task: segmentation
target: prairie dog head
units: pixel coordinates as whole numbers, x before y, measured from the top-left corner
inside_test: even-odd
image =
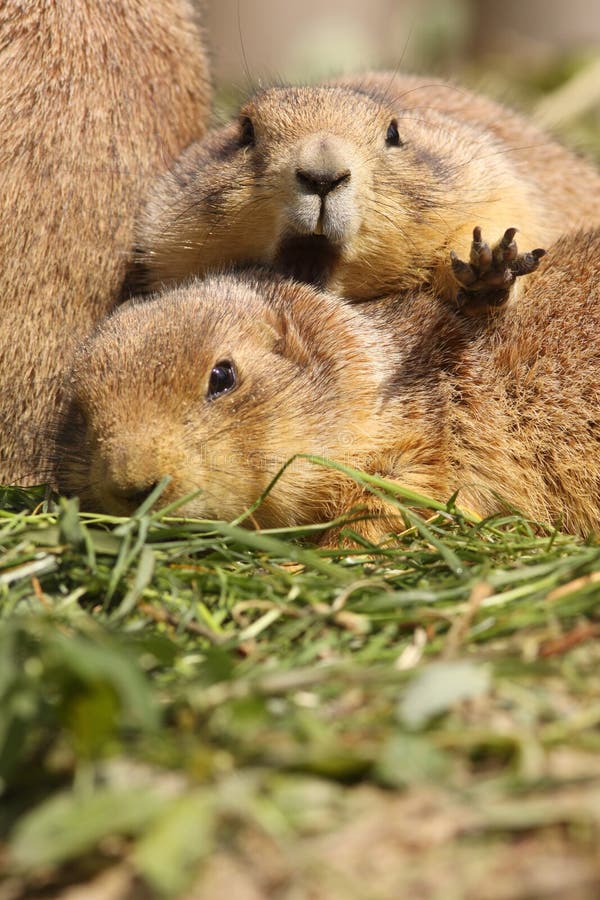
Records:
[[[370,298],[421,285],[452,249],[468,251],[473,225],[480,223],[488,233],[501,235],[509,223],[525,231],[532,214],[531,200],[499,141],[486,130],[428,106],[426,91],[418,105],[392,76],[314,87],[273,87],[256,94],[241,109],[236,121],[186,150],[172,171],[155,184],[139,228],[141,278],[151,288],[230,263],[259,263],[353,299]]]
[[[198,490],[199,494],[179,510],[181,514],[220,519],[234,519],[256,501],[285,462],[298,453],[317,454],[359,464],[362,455],[378,443],[379,388],[387,376],[384,334],[336,299],[306,286],[254,272],[237,277],[213,276],[145,301],[126,305],[108,320],[79,352],[69,379],[72,400],[62,429],[59,489],[80,495],[84,507],[124,515],[131,513],[166,475],[172,478],[160,501],[162,506]],[[282,525],[327,518],[332,472],[299,459],[288,468],[255,515],[262,526]]]

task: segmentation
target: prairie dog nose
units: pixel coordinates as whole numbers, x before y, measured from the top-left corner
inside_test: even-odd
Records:
[[[135,433],[115,442],[107,442],[98,453],[95,476],[101,486],[104,505],[114,511],[126,509],[132,512],[140,506],[156,488],[163,476],[167,474],[156,459],[159,443],[153,439],[145,440],[143,436]],[[159,502],[164,503],[165,491]]]
[[[124,486],[113,486],[111,492],[116,499],[125,501],[135,508],[139,507],[155,489],[159,482],[155,481],[147,484],[139,483],[134,483]]]
[[[309,193],[316,194],[322,198],[343,183],[348,181],[351,176],[351,172],[347,169],[343,171],[328,172],[302,169],[296,169],[296,179]]]
[[[322,198],[351,179],[351,163],[352,159],[351,148],[345,141],[333,135],[318,133],[309,136],[298,146],[295,156],[295,176],[297,185],[301,186],[304,193],[314,194]]]
[[[102,496],[103,504],[108,511],[117,514],[121,514],[125,511],[129,514],[133,514],[142,504],[157,486],[159,482],[145,479],[115,480],[109,475],[102,485]]]

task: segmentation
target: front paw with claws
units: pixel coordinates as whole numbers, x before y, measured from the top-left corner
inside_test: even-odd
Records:
[[[460,308],[469,307],[476,309],[502,306],[509,297],[510,289],[517,277],[534,272],[546,251],[541,248],[520,254],[514,239],[517,229],[508,228],[498,243],[492,249],[482,238],[481,227],[474,227],[469,263],[464,262],[452,251],[450,255],[453,274],[460,287],[457,299]]]

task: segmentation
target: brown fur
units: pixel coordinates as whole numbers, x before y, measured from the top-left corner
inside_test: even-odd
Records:
[[[474,224],[482,225],[485,239],[494,243],[508,227],[518,227],[521,250],[545,246],[570,229],[600,224],[600,173],[590,164],[578,158],[520,116],[490,100],[448,84],[390,73],[366,76],[319,87],[273,87],[254,96],[242,107],[238,120],[188,148],[171,171],[157,182],[145,209],[138,235],[140,250],[138,277],[150,289],[224,264],[256,263],[270,266],[353,299],[370,299],[430,283],[450,297],[456,292],[449,265],[450,249],[467,258]],[[307,172],[342,178],[322,203],[316,195],[309,196],[297,173]],[[404,146],[387,146],[386,134],[394,119]],[[254,128],[254,144],[245,146],[249,119]]]
[[[528,515],[582,533],[600,526],[600,231],[561,238],[526,284],[527,301],[484,322],[453,315],[426,290],[369,305],[368,312],[308,286],[257,273],[213,277],[119,310],[79,353],[70,381],[74,400],[65,426],[59,479],[62,489],[79,494],[87,507],[128,514],[165,475],[173,479],[161,499],[166,504],[200,488],[202,492],[181,510],[190,515],[231,519],[243,513],[261,494],[282,465],[298,452],[322,455],[395,480],[407,487],[445,501],[460,488],[459,503],[484,516],[514,505]],[[361,504],[381,518],[361,526],[366,537],[378,539],[396,524],[386,505],[335,471],[296,459],[254,515],[264,527],[324,521]],[[211,369],[222,360],[232,360],[238,372],[237,388],[213,400],[206,399]]]
[[[0,5],[0,259],[0,481],[30,483],[42,479],[48,437],[43,433],[46,420],[52,417],[59,400],[59,388],[76,346],[117,301],[132,248],[134,219],[143,187],[170,163],[186,144],[204,134],[209,106],[207,66],[196,16],[190,0],[127,0],[117,3],[94,0],[14,0]]]

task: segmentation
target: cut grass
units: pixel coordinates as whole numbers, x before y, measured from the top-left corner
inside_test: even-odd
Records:
[[[316,549],[291,530],[259,532],[228,524],[164,519],[147,509],[128,519],[79,514],[75,501],[63,501],[55,511],[39,491],[5,490],[0,515],[0,775],[3,792],[0,816],[9,897],[34,897],[79,881],[105,898],[109,875],[122,886],[115,896],[129,897],[141,878],[147,896],[180,896],[196,880],[196,896],[217,896],[220,880],[239,885],[238,896],[412,897],[421,883],[426,897],[553,896],[557,886],[575,896],[596,896],[600,881],[597,859],[600,812],[600,702],[599,647],[600,546],[530,524],[516,514],[482,522],[419,497],[420,515],[400,504],[408,529],[395,541],[350,552]],[[563,859],[560,873],[547,879],[548,867]],[[518,866],[529,893],[516,888]],[[448,863],[453,854],[462,861],[458,872]],[[386,492],[386,483],[376,479],[371,489]]]

